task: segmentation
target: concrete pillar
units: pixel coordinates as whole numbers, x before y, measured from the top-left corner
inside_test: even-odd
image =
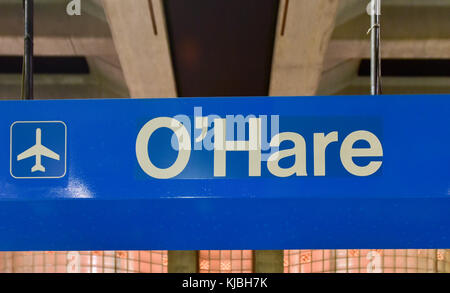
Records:
[[[176,97],[177,95],[171,60],[168,40],[167,36],[163,4],[161,0],[135,0],[131,1],[115,0],[103,0],[103,4],[110,27],[116,50],[118,54],[128,88],[132,98],[151,98]]]
[[[316,94],[322,72],[324,58],[335,22],[335,17],[337,12],[339,1],[319,0],[282,0],[280,3],[275,41],[269,94],[272,96],[288,95],[286,96],[312,95]]]

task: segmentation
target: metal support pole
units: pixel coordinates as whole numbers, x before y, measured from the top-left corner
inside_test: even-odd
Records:
[[[381,68],[380,37],[380,33],[381,29],[380,27],[381,5],[381,0],[372,0],[370,4],[369,10],[371,17],[371,26],[370,30],[371,34],[371,95],[379,95],[382,93],[381,82]]]
[[[198,259],[199,257],[198,251],[168,251],[168,273],[198,273],[199,269]]]
[[[282,250],[254,250],[253,253],[253,273],[283,273],[284,269],[283,265],[283,261],[284,251]]]
[[[34,0],[23,0],[24,14],[24,26],[25,30],[24,35],[24,49],[23,68],[22,91],[22,99],[27,100],[33,100],[33,52],[34,24]]]

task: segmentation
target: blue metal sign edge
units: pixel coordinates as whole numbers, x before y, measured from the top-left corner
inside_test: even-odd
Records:
[[[0,172],[0,250],[63,250],[206,249],[274,249],[381,248],[450,248],[449,155],[447,149],[449,138],[449,95],[427,96],[243,98],[126,100],[12,101],[0,102],[1,124],[0,135],[9,139],[9,126],[13,121],[25,121],[68,120],[69,136],[75,127],[84,128],[94,122],[101,123],[115,113],[116,126],[125,121],[125,129],[134,131],[128,138],[134,138],[140,125],[136,120],[154,117],[160,111],[161,115],[171,116],[181,114],[199,105],[222,114],[231,113],[237,109],[243,113],[270,114],[280,110],[282,115],[315,116],[319,117],[356,115],[363,117],[383,117],[383,139],[394,137],[386,127],[401,129],[406,126],[416,128],[417,135],[412,141],[401,144],[418,143],[417,139],[429,140],[431,152],[417,162],[424,171],[415,175],[417,166],[407,165],[406,176],[400,178],[398,185],[378,186],[384,180],[363,178],[358,184],[350,178],[328,178],[326,182],[332,184],[346,182],[344,188],[336,188],[336,194],[327,191],[326,183],[315,189],[312,186],[320,183],[320,178],[307,178],[312,182],[307,193],[302,195],[294,188],[299,186],[289,183],[280,196],[273,191],[282,186],[273,179],[264,179],[267,185],[242,179],[220,179],[194,187],[195,180],[171,179],[168,186],[149,185],[137,183],[138,188],[126,195],[123,189],[102,189],[95,185],[92,176],[75,176],[77,180],[62,188],[46,179],[44,185],[30,181],[14,184],[7,169]],[[387,160],[392,159],[392,153],[400,154],[389,141],[384,141]],[[412,151],[405,148],[402,152],[411,155],[414,151],[429,149],[419,142],[419,147],[411,145]],[[409,130],[396,133],[395,142],[412,136]],[[76,197],[85,188],[95,191],[93,196],[86,198]],[[80,156],[70,157],[74,150],[69,138],[68,147],[69,162],[80,160]],[[9,150],[0,156],[0,163],[4,166],[10,154]],[[382,176],[394,176],[393,169],[385,168]],[[372,188],[363,194],[360,188],[366,184]],[[149,194],[143,193],[142,187],[152,187]],[[151,113],[146,117],[143,108]],[[187,193],[179,192],[187,187]],[[170,185],[175,189],[169,193]],[[103,115],[98,116],[100,107]],[[352,185],[359,193],[351,190]]]

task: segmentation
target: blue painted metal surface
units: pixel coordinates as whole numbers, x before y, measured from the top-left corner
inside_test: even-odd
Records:
[[[450,128],[450,95],[419,95],[415,96],[392,96],[241,98],[210,98],[114,100],[0,101],[0,250],[123,250],[146,249],[311,249],[358,248],[450,248]],[[227,115],[269,115],[279,115],[279,132],[294,132],[303,136],[306,143],[306,176],[276,177],[267,169],[267,162],[261,161],[261,176],[248,176],[248,152],[227,152],[225,177],[214,176],[214,150],[195,150],[194,107],[201,107],[203,116],[214,114],[223,118]],[[181,173],[171,179],[156,179],[145,173],[136,159],[136,139],[140,130],[149,121],[158,117],[173,117],[181,114],[187,116],[193,124],[184,126],[190,130],[192,150],[187,164]],[[17,155],[35,144],[34,128],[13,133],[16,121],[25,121],[42,130],[42,145],[58,153],[62,152],[60,134],[49,134],[41,121],[62,121],[67,127],[67,170],[62,178],[15,178],[14,172],[40,177],[61,167],[56,160],[42,156],[42,164],[47,171],[27,172],[36,163],[33,157],[18,161]],[[348,172],[341,162],[340,147],[346,136],[358,130],[371,131],[382,143],[383,157],[354,158],[355,165],[365,166],[371,161],[382,161],[381,167],[369,176],[356,176]],[[177,151],[171,147],[172,132],[161,128],[150,137],[148,151],[152,162],[161,168],[169,167],[177,157]],[[314,176],[313,133],[339,132],[339,141],[329,145],[326,151],[326,176]],[[287,168],[295,162],[291,158],[280,160],[280,166]],[[361,140],[353,147],[368,148]],[[292,148],[289,144],[281,144],[280,149]]]

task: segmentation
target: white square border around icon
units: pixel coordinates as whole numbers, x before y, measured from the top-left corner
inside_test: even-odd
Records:
[[[65,177],[67,172],[67,126],[65,122],[61,121],[16,121],[11,124],[10,129],[10,174],[13,178],[18,179],[59,179]],[[64,125],[65,133],[65,146],[64,150],[65,154],[64,159],[64,171],[63,175],[58,177],[51,176],[45,177],[47,176],[33,177],[18,177],[13,175],[12,168],[12,130],[14,125],[20,123],[24,123],[22,124],[29,123],[27,124],[36,123],[59,123],[63,125]]]

